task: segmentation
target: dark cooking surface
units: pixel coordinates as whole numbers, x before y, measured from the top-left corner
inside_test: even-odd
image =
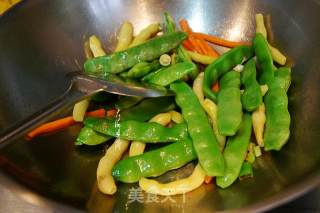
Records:
[[[75,126],[50,136],[44,136],[27,143],[22,140],[3,151],[0,160],[1,168],[21,183],[38,192],[66,204],[97,211],[114,210],[148,211],[160,212],[164,210],[207,211],[240,208],[262,209],[271,207],[308,189],[318,181],[320,176],[320,154],[319,150],[320,128],[319,70],[320,44],[318,37],[320,30],[319,20],[320,8],[318,1],[267,0],[263,1],[165,1],[116,1],[90,0],[68,1],[64,0],[48,1],[33,0],[25,2],[13,11],[0,19],[0,130],[36,110],[63,92],[67,86],[64,77],[66,72],[80,69],[84,60],[82,44],[87,37],[94,33],[104,40],[108,51],[112,50],[111,42],[115,39],[114,33],[122,21],[127,19],[133,22],[137,31],[148,23],[161,20],[164,9],[172,13],[175,18],[185,18],[189,20],[192,28],[197,31],[208,32],[236,40],[240,40],[252,35],[254,28],[254,13],[259,12],[272,14],[274,31],[277,46],[288,54],[296,64],[293,70],[293,83],[289,92],[289,105],[292,118],[292,134],[289,143],[281,152],[266,155],[255,162],[255,178],[237,183],[227,190],[218,189],[211,185],[204,186],[187,195],[185,204],[179,197],[175,197],[176,203],[169,202],[161,203],[134,203],[127,205],[129,188],[136,186],[121,184],[115,196],[105,196],[97,192],[95,185],[95,174],[96,164],[103,151],[103,146],[95,147],[74,147],[73,143],[80,127]],[[46,203],[51,208],[59,208],[56,203]],[[31,202],[35,205],[41,205],[36,202]]]

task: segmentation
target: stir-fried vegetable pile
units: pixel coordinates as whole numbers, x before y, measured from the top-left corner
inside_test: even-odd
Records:
[[[107,77],[111,74],[124,78],[130,78],[169,88],[175,93],[175,97],[148,98],[134,97],[119,97],[114,104],[114,108],[109,110],[101,109],[92,113],[86,113],[91,101],[101,102],[101,93],[75,104],[72,118],[49,123],[29,133],[29,138],[58,129],[77,122],[83,122],[84,126],[80,132],[76,142],[77,145],[98,145],[114,138],[113,144],[109,146],[99,163],[97,171],[97,180],[100,191],[106,194],[114,194],[117,189],[115,181],[130,183],[138,182],[141,189],[149,193],[168,195],[185,193],[199,187],[203,182],[210,183],[214,177],[217,185],[222,188],[230,186],[239,178],[253,176],[252,165],[256,157],[262,155],[263,151],[280,150],[288,140],[290,132],[290,118],[287,92],[291,82],[291,67],[282,67],[286,62],[286,57],[277,49],[269,44],[262,14],[256,14],[256,33],[252,42],[232,42],[210,35],[193,32],[185,19],[179,22],[182,30],[178,30],[172,17],[165,12],[163,27],[159,23],[151,24],[134,37],[132,23],[124,22],[118,34],[117,43],[114,53],[106,54],[99,39],[92,35],[85,44],[85,52],[88,59],[83,66],[86,74]],[[192,161],[197,162],[193,172],[189,177],[168,183],[162,183],[152,178],[183,166]],[[208,42],[231,48],[221,56]],[[152,147],[154,143],[162,143],[161,147],[144,152],[146,146]],[[123,154],[129,148],[129,156],[123,158]]]

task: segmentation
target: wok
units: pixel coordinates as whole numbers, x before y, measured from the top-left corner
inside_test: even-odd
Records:
[[[137,0],[133,1],[91,0],[68,1],[64,0],[46,1],[35,0],[24,2],[0,18],[0,127],[2,131],[43,106],[67,89],[68,83],[65,78],[65,73],[83,68],[84,57],[82,44],[92,33],[103,39],[106,50],[110,51],[114,48],[115,32],[124,20],[132,20],[136,32],[150,22],[161,21],[163,11],[170,11],[176,19],[186,18],[194,30],[218,35],[231,40],[244,40],[252,37],[254,32],[254,13],[259,12],[271,14],[274,33],[274,44],[286,53],[294,65],[293,72],[293,81],[289,94],[289,110],[292,116],[291,135],[289,142],[280,152],[273,152],[258,158],[254,165],[255,177],[244,181],[238,181],[231,187],[225,190],[220,189],[211,184],[202,187],[186,195],[183,200],[178,195],[165,202],[138,202],[128,203],[128,195],[134,184],[119,184],[116,196],[105,196],[98,192],[95,183],[95,172],[98,160],[103,154],[104,145],[95,147],[74,147],[74,141],[81,126],[75,126],[51,135],[39,137],[30,143],[20,139],[2,151],[0,157],[1,173],[0,177],[4,197],[11,196],[8,209],[12,210],[19,207],[23,210],[66,212],[87,210],[92,212],[123,211],[144,211],[161,212],[165,211],[206,212],[227,210],[244,211],[260,211],[269,209],[291,200],[314,187],[320,182],[320,94],[320,74],[319,70],[320,44],[318,37],[320,30],[320,2],[316,0],[302,1],[284,0],[280,1],[274,0],[256,1],[252,0],[198,1],[157,1]],[[171,172],[171,178],[177,174]],[[187,166],[185,172],[189,171]]]

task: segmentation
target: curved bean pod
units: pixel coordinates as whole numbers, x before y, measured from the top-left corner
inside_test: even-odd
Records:
[[[219,187],[225,188],[231,185],[239,176],[241,169],[243,163],[247,152],[250,141],[251,131],[252,127],[252,123],[250,114],[245,113],[243,117],[243,121],[239,130],[235,136],[229,138],[225,147],[223,155],[226,163],[226,167],[224,176],[218,177],[216,178],[216,182]]]
[[[170,85],[170,89],[176,93],[176,102],[181,109],[183,116],[188,127],[189,134],[192,139],[194,147],[198,157],[200,164],[205,171],[208,176],[220,176],[224,174],[224,161],[218,143],[211,127],[210,126],[209,121],[197,97],[189,86],[185,82],[176,82]]]
[[[260,83],[262,84],[266,84],[270,87],[272,84],[274,80],[274,72],[272,56],[268,47],[268,44],[266,40],[261,33],[257,33],[253,41],[253,46],[255,53],[257,57],[257,60],[261,67],[262,73],[260,79]]]
[[[217,101],[216,93],[214,93],[211,89],[211,85],[212,85],[217,82],[219,77],[223,75],[227,72],[232,70],[236,65],[241,64],[243,60],[251,58],[253,54],[252,48],[249,46],[239,46],[230,50],[224,54],[219,57],[219,58],[209,65],[206,68],[204,72],[204,77],[203,90],[206,97],[209,98],[215,102]]]
[[[259,106],[262,102],[262,96],[261,92],[260,87],[256,79],[256,70],[255,63],[254,59],[251,59],[245,64],[244,69],[241,73],[241,82],[244,86],[245,87],[243,95],[241,97],[242,104],[243,108],[250,112],[253,111],[259,107]]]

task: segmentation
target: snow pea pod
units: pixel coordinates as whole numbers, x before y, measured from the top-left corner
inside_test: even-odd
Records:
[[[268,45],[267,41],[261,33],[256,33],[256,35],[254,39],[253,40],[253,46],[255,54],[256,54],[257,60],[261,67],[262,73],[260,77],[260,84],[266,84],[269,86],[271,86],[274,80],[274,76],[273,61]]]
[[[75,143],[77,145],[84,145],[82,144],[89,145],[97,145],[107,141],[114,137],[106,135],[97,132],[92,129],[92,128],[85,126],[80,130],[80,133],[79,133]]]
[[[225,162],[226,167],[224,176],[218,177],[216,178],[216,182],[219,187],[224,188],[229,186],[235,181],[236,181],[239,176],[241,169],[243,163],[245,158],[250,140],[252,125],[251,117],[249,113],[244,114],[242,123],[240,128],[235,136],[229,137],[226,146],[224,150],[223,155]]]
[[[282,147],[288,140],[290,135],[290,124],[291,120],[289,111],[288,110],[288,97],[285,90],[280,86],[282,85],[274,84],[269,90],[264,99],[266,110],[266,121],[264,137],[265,150],[275,150],[279,151]]]
[[[137,182],[143,177],[154,177],[163,174],[168,171],[179,168],[189,162],[197,158],[197,156],[194,150],[191,139],[188,138],[185,140],[173,143],[158,149],[143,153],[143,154],[126,158],[120,161],[113,167],[112,174],[115,179],[122,182],[128,183],[132,183]]]
[[[291,82],[291,68],[287,67],[281,67],[275,71],[275,83],[273,84],[276,84],[280,86],[282,88],[287,92],[290,86]]]
[[[187,128],[185,123],[177,124],[170,128],[163,127],[163,126],[157,123],[149,122],[141,122],[134,120],[121,121],[106,119],[96,118],[90,117],[92,118],[87,118],[84,122],[85,125],[100,133],[113,136],[122,139],[138,141],[149,143],[168,142],[175,142],[184,139],[188,137],[188,133]]]
[[[107,73],[119,73],[127,69],[132,67],[136,64],[140,62],[147,61],[151,61],[177,47],[187,36],[185,33],[181,32],[168,33],[168,34],[151,39],[144,43],[120,52],[116,52],[107,56],[103,56],[87,60],[84,65],[85,73],[95,75],[100,75],[102,74],[107,75]]]
[[[175,81],[181,79],[181,78],[197,69],[197,67],[194,63],[190,62],[180,62],[182,63],[177,63],[156,73],[150,78],[148,82],[154,84],[156,84],[162,86],[166,86]]]
[[[240,126],[242,119],[242,108],[240,90],[240,73],[235,71],[230,71],[224,75],[221,79],[220,84],[220,90],[218,96],[218,102],[217,119],[218,129],[221,135],[230,136],[235,135]]]
[[[203,90],[206,97],[209,98],[215,102],[216,102],[217,96],[211,89],[211,85],[212,85],[217,82],[219,77],[223,75],[227,72],[233,69],[236,65],[241,64],[243,60],[248,59],[253,56],[253,51],[251,47],[249,46],[239,46],[230,50],[221,56],[216,60],[214,62],[207,66],[204,72],[204,77]]]
[[[183,117],[187,125],[189,134],[191,138],[200,163],[202,167],[208,176],[222,176],[224,173],[224,160],[220,150],[219,144],[209,123],[208,118],[199,101],[197,97],[189,86],[185,82],[179,81],[170,85],[170,89],[176,93],[176,102],[181,109]]]
[[[159,62],[159,60],[155,60],[151,62],[140,62],[133,66],[128,72],[124,72],[119,75],[123,77],[135,78],[139,78],[144,76],[147,74],[160,68],[161,66]]]
[[[255,62],[253,58],[246,63],[242,72],[241,73],[241,82],[244,86],[244,92],[242,96],[241,97],[243,108],[250,112],[253,111],[259,107],[259,106],[262,102],[262,96],[261,92],[260,87],[256,79],[256,71]]]
[[[119,116],[121,121],[127,120],[131,120],[146,121],[156,115],[160,113],[169,111],[175,108],[174,100],[170,97],[162,97],[158,98],[153,98],[145,99],[138,104],[130,108],[124,110],[120,110]],[[76,145],[97,145],[105,142],[114,137],[101,134],[95,131],[91,128],[85,126],[81,130],[78,136],[76,141]]]

